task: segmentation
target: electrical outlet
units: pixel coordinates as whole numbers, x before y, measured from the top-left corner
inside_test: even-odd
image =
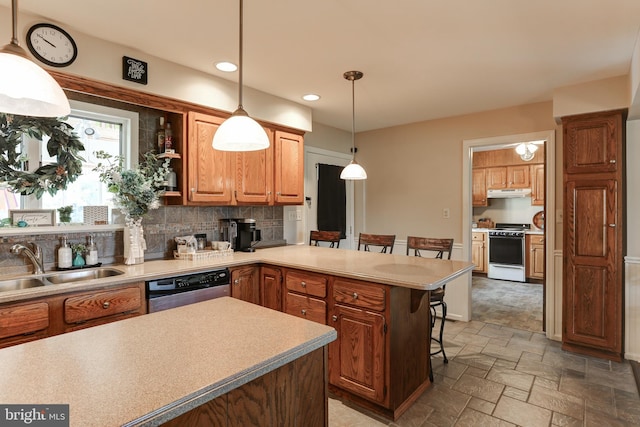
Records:
[[[291,221],[295,221],[296,219],[296,211],[289,211],[288,214],[288,220]]]
[[[301,210],[297,209],[296,208],[295,215],[296,213],[296,218],[294,218],[298,221],[302,221],[302,214]]]
[[[443,218],[448,219],[450,218],[450,209],[448,208],[444,208],[443,211]]]

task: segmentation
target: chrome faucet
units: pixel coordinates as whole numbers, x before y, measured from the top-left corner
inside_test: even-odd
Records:
[[[43,254],[42,248],[34,242],[28,242],[33,247],[33,251],[29,248],[21,244],[15,244],[10,248],[10,252],[14,254],[25,254],[33,264],[34,270],[33,274],[40,274],[44,273]]]

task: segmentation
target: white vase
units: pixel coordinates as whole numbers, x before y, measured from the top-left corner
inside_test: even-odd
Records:
[[[124,263],[128,265],[136,264],[140,264],[144,262],[144,252],[146,249],[146,242],[143,233],[143,228],[141,224],[141,219],[128,219],[125,224],[123,241],[124,245]]]

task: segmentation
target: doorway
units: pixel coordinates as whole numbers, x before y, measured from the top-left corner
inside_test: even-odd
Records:
[[[308,244],[308,240],[310,231],[318,229],[317,213],[318,205],[318,169],[317,165],[322,164],[333,165],[343,167],[349,164],[352,156],[345,154],[313,147],[305,147],[305,181],[304,228],[304,243]],[[354,186],[352,181],[346,181],[346,210],[345,214],[346,222],[345,238],[340,241],[340,248],[348,249],[352,249],[354,222]]]
[[[475,151],[504,148],[508,145],[514,145],[514,142],[525,141],[546,140],[545,159],[545,210],[546,214],[544,231],[546,244],[544,249],[545,271],[543,285],[546,292],[546,298],[543,309],[545,316],[544,324],[547,337],[557,340],[560,335],[560,326],[556,322],[560,317],[557,291],[561,291],[560,285],[556,290],[554,249],[555,235],[555,130],[536,132],[527,134],[509,135],[463,141],[463,222],[464,226],[463,239],[463,252],[469,260],[471,256],[473,211],[472,196],[472,176],[473,156]],[[472,279],[470,274],[469,279],[469,299],[471,303]],[[468,314],[471,319],[471,305]]]

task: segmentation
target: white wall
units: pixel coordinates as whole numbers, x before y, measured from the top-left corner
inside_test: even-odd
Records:
[[[67,67],[55,70],[149,93],[186,101],[232,113],[238,106],[238,88],[237,83],[223,79],[158,58],[132,48],[108,42],[68,28],[77,42],[79,53],[75,62]],[[305,131],[312,130],[312,113],[310,108],[248,87],[243,87],[243,105],[253,118]],[[147,62],[149,71],[147,86],[127,81],[122,79],[122,56],[129,56]],[[23,46],[27,29],[35,23],[42,22],[42,18],[20,12],[18,34]],[[11,25],[11,13],[9,8],[0,7],[0,28],[5,30],[5,40],[9,41]],[[34,61],[46,69],[47,65]],[[33,58],[25,46],[28,56]]]

